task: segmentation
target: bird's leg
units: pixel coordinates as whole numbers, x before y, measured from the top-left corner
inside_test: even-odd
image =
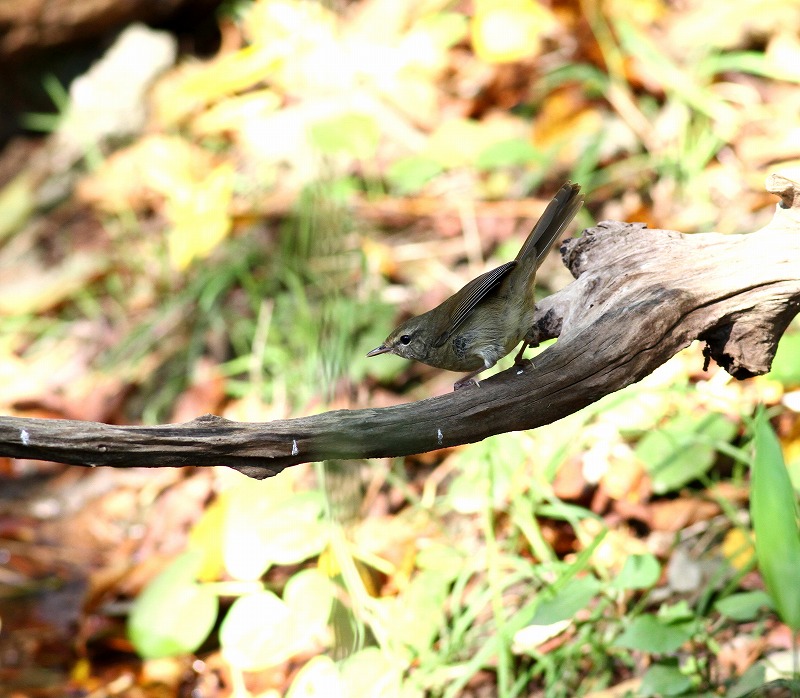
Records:
[[[519,366],[522,362],[524,353],[529,345],[528,340],[523,340],[522,346],[519,351],[516,355],[514,359],[514,364]]]
[[[479,369],[468,374],[454,383],[454,391],[456,391],[473,385],[479,387],[480,385],[479,381],[473,378],[486,369],[487,368],[483,367]]]
[[[468,374],[459,380],[454,385],[454,391],[473,385],[479,387],[480,385],[479,381],[473,378],[483,371],[488,369],[495,365],[496,361],[493,357],[489,357],[483,356],[484,360],[484,366]]]

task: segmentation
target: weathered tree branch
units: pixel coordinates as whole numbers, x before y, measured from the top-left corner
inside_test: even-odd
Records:
[[[696,338],[706,342],[706,353],[738,379],[768,372],[780,336],[800,308],[800,185],[773,174],[767,181],[767,189],[781,198],[772,221],[764,229],[745,235],[687,234],[618,222],[603,222],[562,246],[562,255],[576,281],[543,301],[537,309],[537,325],[541,339],[559,336],[558,342],[536,358],[536,366],[516,367],[481,382],[481,386],[409,404],[377,409],[339,410],[308,417],[264,423],[240,423],[209,415],[184,424],[146,427],[114,426],[88,422],[0,417],[0,455],[42,459],[79,465],[138,466],[227,465],[257,479],[271,476],[294,464],[318,460],[408,455],[477,441],[498,433],[533,428],[555,421],[644,377]]]

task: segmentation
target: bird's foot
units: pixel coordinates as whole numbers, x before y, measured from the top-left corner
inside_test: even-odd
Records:
[[[456,391],[473,386],[480,387],[480,382],[476,379],[470,377],[466,377],[454,383],[454,391]]]

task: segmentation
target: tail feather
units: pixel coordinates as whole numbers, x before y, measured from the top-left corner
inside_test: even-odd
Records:
[[[537,269],[548,253],[553,244],[557,241],[583,204],[584,197],[580,193],[580,185],[567,182],[561,188],[549,204],[529,235],[516,258],[518,262],[535,253],[536,265]]]

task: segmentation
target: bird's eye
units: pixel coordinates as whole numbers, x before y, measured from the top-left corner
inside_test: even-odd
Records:
[[[402,335],[400,338],[400,343],[404,345],[408,345],[411,341],[411,336],[409,335]]]

